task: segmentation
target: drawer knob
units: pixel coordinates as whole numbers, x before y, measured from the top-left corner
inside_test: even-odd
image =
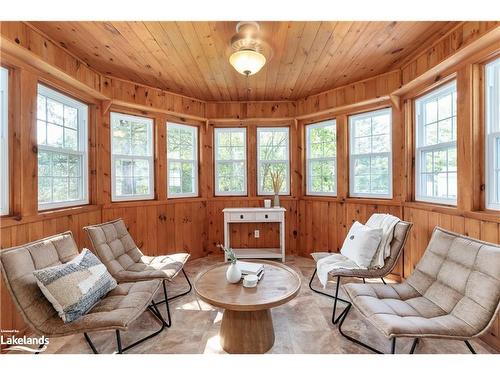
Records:
[[[265,214],[265,218],[267,219],[268,218],[268,214]]]
[[[244,217],[244,215],[240,215],[240,219],[243,219]]]

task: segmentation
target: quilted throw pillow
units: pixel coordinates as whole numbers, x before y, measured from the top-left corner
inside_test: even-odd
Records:
[[[41,290],[45,296],[51,303],[62,319],[66,323],[76,320],[92,308],[100,299],[117,286],[117,282],[109,273],[106,268],[90,250],[84,249],[79,255],[69,262],[39,270],[34,271],[34,275]]]

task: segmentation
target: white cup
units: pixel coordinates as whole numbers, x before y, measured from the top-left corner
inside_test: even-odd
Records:
[[[246,275],[243,280],[243,286],[248,288],[252,288],[256,286],[258,282],[258,277],[255,275]]]
[[[269,199],[264,199],[264,207],[267,208],[271,208],[271,200]]]

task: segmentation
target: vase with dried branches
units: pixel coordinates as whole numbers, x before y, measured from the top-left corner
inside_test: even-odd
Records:
[[[284,177],[281,171],[270,170],[270,175],[274,193],[274,207],[276,208],[280,207],[279,195],[282,185],[284,181]]]

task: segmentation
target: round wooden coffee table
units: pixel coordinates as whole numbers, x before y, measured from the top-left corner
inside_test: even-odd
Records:
[[[226,281],[226,271],[229,263],[219,264],[210,268],[198,276],[194,284],[194,288],[200,299],[214,306],[225,309],[223,316],[219,335],[221,344],[224,350],[229,353],[265,353],[274,345],[274,329],[270,309],[285,303],[294,298],[300,292],[301,280],[298,274],[288,266],[275,262],[262,260],[255,262],[264,264],[265,273],[255,288],[244,288],[242,283],[232,284]]]

